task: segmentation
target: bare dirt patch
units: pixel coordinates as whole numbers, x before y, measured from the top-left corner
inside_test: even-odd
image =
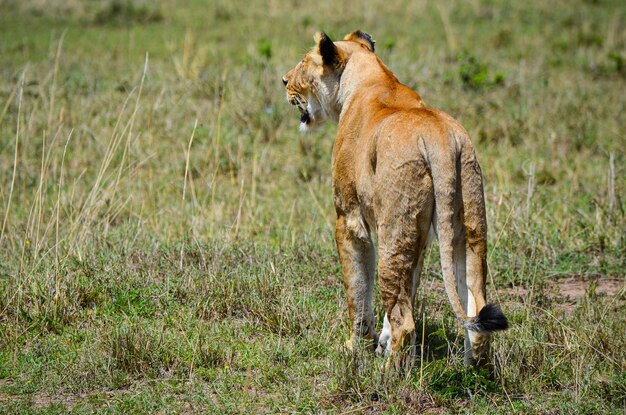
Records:
[[[581,298],[591,289],[595,289],[595,293],[600,294],[604,294],[608,296],[614,296],[619,294],[626,286],[626,280],[608,279],[602,279],[598,277],[587,278],[571,277],[562,280],[558,280],[555,285],[558,290],[559,295],[571,299],[577,299]]]
[[[41,392],[26,394],[19,394],[15,395],[0,392],[0,404],[10,402],[17,399],[23,400],[29,402],[32,408],[46,408],[54,404],[64,406],[67,410],[71,410],[76,404],[91,402],[96,396],[100,402],[107,402],[118,396],[129,392],[125,390],[105,390],[103,391],[93,391],[86,393],[64,393],[52,394]]]
[[[531,295],[542,297],[550,303],[558,299],[554,304],[561,307],[569,308],[588,293],[592,291],[597,295],[604,295],[608,297],[614,297],[626,291],[626,278],[619,279],[615,278],[603,278],[597,274],[577,274],[553,278],[546,283],[533,289],[529,287],[520,286],[508,287],[488,287],[488,292],[491,292],[490,298],[512,298],[517,299],[523,302],[529,299]],[[441,293],[445,297],[445,290],[442,281],[433,279],[426,282],[425,290],[430,291],[434,290]]]

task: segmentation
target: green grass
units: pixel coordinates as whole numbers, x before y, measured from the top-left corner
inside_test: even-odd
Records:
[[[0,3],[0,237],[0,414],[179,413],[464,413],[577,414],[622,413],[626,407],[625,180],[625,162],[626,13],[620,1],[532,2],[483,1],[413,2],[394,0],[366,2],[188,2],[94,1],[47,2],[10,0]],[[360,350],[351,355],[342,349],[348,326],[341,275],[334,247],[330,162],[334,125],[308,135],[298,134],[298,114],[285,101],[280,78],[312,44],[313,32],[323,29],[336,38],[360,27],[378,40],[377,52],[403,82],[419,91],[428,104],[447,111],[462,122],[474,140],[485,177],[489,227],[490,297],[502,305],[513,326],[494,340],[494,376],[462,367],[463,335],[441,290],[437,247],[428,254],[417,304],[418,355],[423,354],[405,378],[383,373],[384,361]],[[589,288],[572,299],[563,289],[578,284]]]

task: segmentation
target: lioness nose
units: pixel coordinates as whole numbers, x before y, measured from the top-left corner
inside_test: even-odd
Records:
[[[283,84],[286,86],[288,84],[288,80],[284,77],[282,79]]]

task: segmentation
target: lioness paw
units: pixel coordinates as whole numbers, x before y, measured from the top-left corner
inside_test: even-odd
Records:
[[[383,325],[383,328],[378,341],[378,345],[376,349],[376,355],[388,357],[391,351],[391,327],[387,315],[385,314]]]

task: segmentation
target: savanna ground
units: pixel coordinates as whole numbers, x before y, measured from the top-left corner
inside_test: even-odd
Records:
[[[621,0],[549,1],[468,0],[439,2],[296,0],[180,2],[2,0],[0,9],[0,414],[110,413],[475,413],[572,414],[623,413],[626,407],[625,174],[626,9]],[[347,335],[345,300],[333,239],[334,214],[330,185],[330,155],[335,126],[305,136],[297,131],[299,114],[285,102],[280,76],[312,45],[312,34],[321,28],[336,38],[359,27],[373,34],[379,54],[403,82],[417,89],[429,105],[442,108],[462,121],[474,140],[485,177],[489,227],[489,294],[508,314],[512,329],[496,336],[493,347],[494,376],[462,367],[462,334],[441,289],[437,247],[428,254],[417,305],[418,359],[407,377],[384,376],[384,360],[360,351],[351,356],[341,347]]]

